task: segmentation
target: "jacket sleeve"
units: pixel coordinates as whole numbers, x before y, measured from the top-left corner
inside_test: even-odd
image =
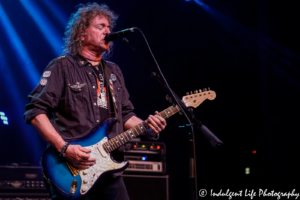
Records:
[[[64,85],[64,76],[61,61],[60,59],[56,59],[51,61],[46,68],[41,76],[40,81],[36,87],[28,96],[29,103],[25,107],[25,112],[23,116],[27,124],[30,124],[32,119],[34,119],[37,115],[42,114],[50,115],[48,114],[57,107],[58,103],[63,91]]]

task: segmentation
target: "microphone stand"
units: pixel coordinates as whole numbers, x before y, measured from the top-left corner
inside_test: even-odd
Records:
[[[189,145],[190,153],[189,172],[190,194],[190,198],[188,199],[194,200],[198,200],[197,184],[196,161],[195,145],[194,134],[194,125],[200,129],[203,134],[208,140],[213,147],[217,149],[222,146],[223,142],[216,137],[203,123],[196,118],[193,112],[193,108],[188,108],[182,103],[180,98],[175,94],[166,81],[161,72],[161,76],[155,72],[151,72],[151,77],[155,79],[160,83],[167,94],[167,99],[172,105],[174,99],[177,104],[183,113],[186,117],[190,124],[186,126],[191,126],[191,134],[189,134]],[[150,67],[132,46],[126,38],[123,38],[123,42],[128,45],[133,52],[140,58],[150,71],[152,71]],[[160,72],[161,70],[160,69],[152,53],[147,41],[145,37],[140,29],[137,30],[140,30],[145,39],[147,44]]]

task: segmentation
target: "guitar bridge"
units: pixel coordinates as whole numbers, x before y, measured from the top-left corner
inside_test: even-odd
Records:
[[[73,176],[76,177],[78,174],[78,170],[74,167],[68,163],[66,163]]]

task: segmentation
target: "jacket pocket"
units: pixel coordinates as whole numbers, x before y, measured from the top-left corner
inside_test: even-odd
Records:
[[[72,85],[71,83],[69,86],[70,91],[69,96],[69,104],[73,105],[74,106],[84,107],[87,97],[87,85],[86,83],[82,83],[76,82],[76,84]]]

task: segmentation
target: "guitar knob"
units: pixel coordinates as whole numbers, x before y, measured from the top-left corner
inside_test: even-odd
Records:
[[[83,183],[86,184],[89,182],[87,180],[83,180]]]
[[[85,171],[83,171],[83,175],[87,175],[87,172]]]

